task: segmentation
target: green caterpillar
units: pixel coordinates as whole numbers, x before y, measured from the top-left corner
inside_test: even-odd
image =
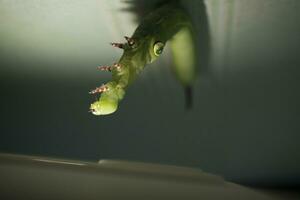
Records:
[[[190,88],[195,80],[196,72],[196,53],[193,27],[188,15],[178,4],[166,4],[157,9],[145,17],[135,31],[132,37],[125,37],[127,43],[110,43],[115,47],[122,48],[124,52],[118,63],[111,66],[99,66],[100,70],[112,72],[112,80],[109,82],[91,91],[90,94],[102,93],[99,99],[90,105],[90,111],[95,115],[103,115],[110,114],[116,111],[119,103],[124,97],[127,88],[137,77],[140,72],[144,69],[145,65],[151,63],[157,59],[162,53],[167,41],[169,41],[174,62],[174,71],[177,78],[185,88]]]

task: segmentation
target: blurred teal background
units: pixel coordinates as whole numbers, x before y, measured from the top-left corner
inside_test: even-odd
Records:
[[[184,101],[183,90],[173,77],[168,67],[172,64],[167,50],[156,63],[148,66],[137,81],[129,89],[117,112],[112,115],[100,117],[93,116],[88,112],[89,104],[95,99],[87,92],[110,79],[109,73],[100,72],[95,69],[99,64],[108,65],[118,60],[122,52],[109,46],[109,42],[123,42],[123,35],[131,35],[136,27],[138,18],[136,13],[125,11],[129,4],[121,1],[99,0],[82,1],[78,0],[0,0],[0,109],[1,113],[0,134],[0,152],[40,155],[86,160],[98,160],[102,158],[125,159],[197,167],[209,172],[223,176],[228,180],[251,185],[274,186],[287,186],[300,184],[300,137],[299,133],[300,111],[299,77],[300,69],[300,0],[230,0],[182,1],[196,23],[200,45],[207,44],[211,45],[199,57],[208,62],[205,66],[200,67],[200,75],[195,85],[194,108],[188,112],[184,110]],[[157,1],[135,1],[140,6],[139,15]],[[208,32],[210,37],[202,37],[204,31]]]

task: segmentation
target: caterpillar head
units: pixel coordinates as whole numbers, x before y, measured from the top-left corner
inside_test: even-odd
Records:
[[[103,100],[96,101],[90,105],[90,112],[95,115],[105,115],[110,114],[116,111],[118,107],[118,102],[116,101],[105,100],[101,99]]]
[[[103,90],[101,96],[98,101],[93,102],[90,106],[90,112],[95,115],[105,115],[113,113],[117,110],[119,101],[123,96],[124,95],[124,91],[122,88],[118,87],[116,83],[112,82],[95,89],[94,91],[97,90]]]

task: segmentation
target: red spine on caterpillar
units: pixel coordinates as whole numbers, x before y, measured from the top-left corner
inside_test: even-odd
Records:
[[[105,92],[109,90],[109,88],[105,85],[101,85],[103,86],[98,87],[95,89],[89,92],[89,94],[93,94]]]
[[[124,49],[124,44],[122,43],[109,43],[114,47],[118,47],[116,48]]]

